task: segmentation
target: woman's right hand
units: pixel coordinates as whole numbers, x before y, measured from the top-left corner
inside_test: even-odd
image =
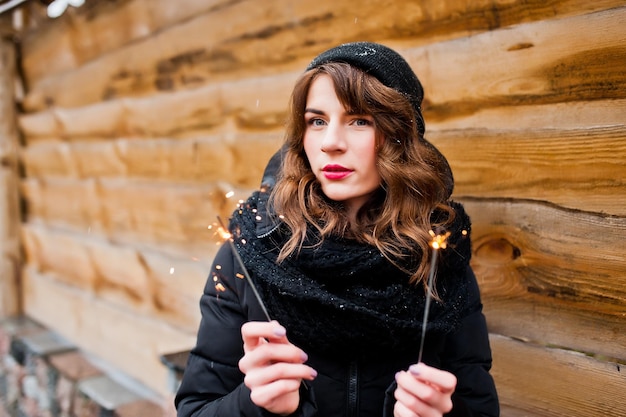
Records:
[[[244,383],[251,391],[251,399],[254,404],[275,414],[288,415],[296,411],[300,402],[299,388],[303,380],[313,380],[317,374],[315,370],[303,363],[308,359],[306,353],[288,341],[285,328],[275,321],[269,322],[246,322],[241,329],[244,346],[244,355],[239,362],[239,368],[245,376]]]
[[[408,371],[401,371],[396,374],[397,387],[394,394],[397,401],[394,408],[394,417],[440,417],[451,410],[453,405],[451,397],[456,388],[457,380],[455,376],[449,372],[438,369],[419,363],[409,367]]]

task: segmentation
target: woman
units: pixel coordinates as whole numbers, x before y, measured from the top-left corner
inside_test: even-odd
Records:
[[[273,321],[267,321],[260,305],[228,245],[220,248],[201,300],[202,317],[196,346],[192,351],[176,400],[178,416],[377,416],[496,416],[499,412],[495,386],[490,375],[491,353],[477,283],[470,267],[470,222],[461,205],[449,200],[454,180],[446,159],[424,137],[425,128],[421,112],[422,86],[406,61],[394,51],[380,44],[360,42],[336,46],[315,58],[295,85],[284,147],[269,163],[262,187],[234,212],[230,225],[235,245]],[[422,361],[418,363],[431,257],[431,230],[445,230],[448,246],[439,253]]]

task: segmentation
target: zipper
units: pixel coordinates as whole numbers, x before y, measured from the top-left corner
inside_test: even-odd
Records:
[[[358,376],[359,378],[358,369],[358,365],[357,361],[352,361],[349,366],[347,384],[347,417],[358,417]]]
[[[257,238],[262,239],[266,238],[267,237],[277,230],[280,226],[282,224],[278,223],[277,223],[268,231],[264,233],[261,234],[257,234]]]

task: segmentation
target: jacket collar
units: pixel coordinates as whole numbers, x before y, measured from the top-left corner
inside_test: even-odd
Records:
[[[285,149],[284,146],[273,155],[265,168],[258,197],[257,206],[257,213],[256,234],[257,238],[263,238],[268,236],[280,227],[282,221],[269,209],[269,199],[271,191],[276,182],[276,178],[281,166],[283,153]]]

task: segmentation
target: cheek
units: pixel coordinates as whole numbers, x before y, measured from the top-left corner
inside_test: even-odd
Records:
[[[303,148],[306,156],[309,161],[312,161],[315,157],[317,153],[317,149],[315,145],[314,140],[306,135],[305,135],[303,139]]]
[[[310,146],[308,146],[308,142],[305,140],[304,139],[303,146],[304,152],[307,159],[308,160],[310,161],[312,156],[311,153]]]
[[[378,168],[378,146],[376,142],[373,142],[370,146],[362,149],[362,153],[360,155],[361,159],[367,166],[367,170],[371,173],[370,177],[373,182],[380,184],[381,180],[380,175]]]
[[[356,151],[358,155],[360,160],[367,164],[371,166],[376,166],[376,162],[378,157],[378,143],[373,140],[372,141],[366,142],[361,144]]]

